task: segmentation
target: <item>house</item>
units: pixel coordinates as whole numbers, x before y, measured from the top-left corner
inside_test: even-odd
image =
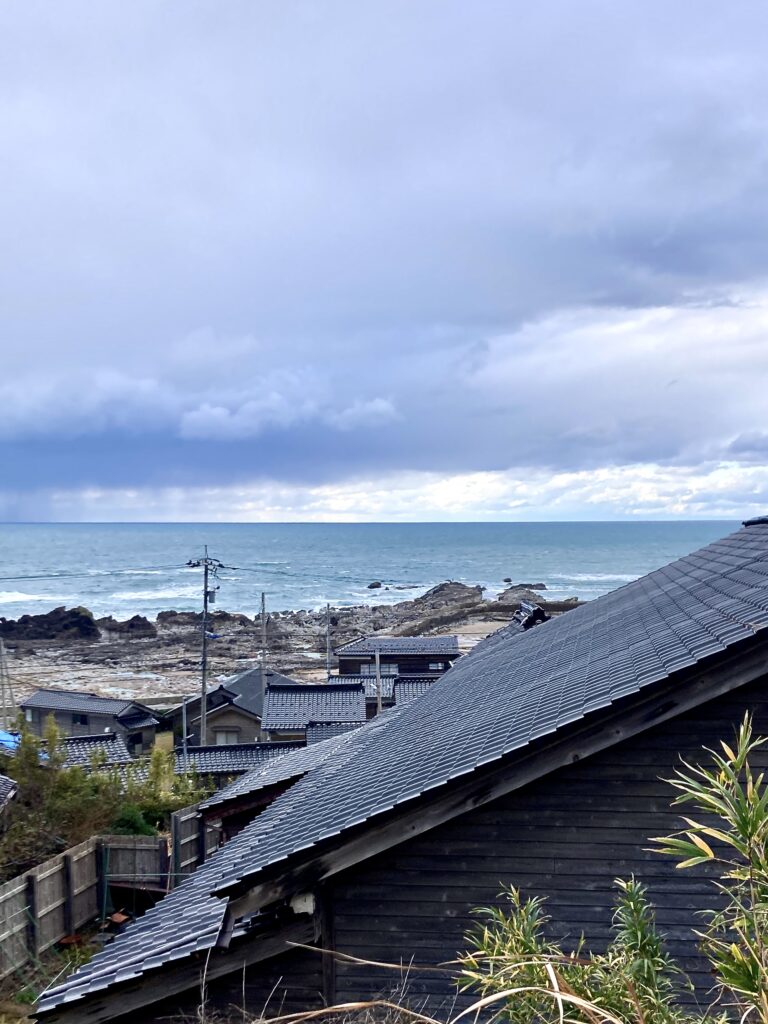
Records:
[[[418,637],[398,637],[374,635],[349,642],[337,649],[339,676],[376,676],[376,655],[379,655],[379,672],[381,676],[416,675],[440,674],[446,671],[460,655],[457,636]]]
[[[361,682],[343,683],[330,682],[320,684],[269,684],[265,695],[262,728],[270,740],[305,740],[307,728],[311,724],[344,722],[362,724],[366,719],[366,704],[365,687]]]
[[[678,872],[673,861],[649,850],[648,836],[669,833],[681,824],[668,779],[682,756],[693,763],[732,731],[749,708],[758,734],[768,735],[768,529],[767,517],[750,520],[739,531],[632,583],[525,632],[502,630],[481,643],[419,697],[396,705],[361,728],[285,755],[259,773],[248,773],[206,803],[203,814],[243,806],[240,828],[198,871],[71,977],[56,982],[40,999],[38,1017],[53,1024],[137,1020],[150,1024],[196,1007],[203,973],[210,1008],[244,1004],[259,1013],[272,992],[276,1013],[369,998],[397,981],[375,962],[409,963],[409,988],[424,1008],[437,1011],[456,995],[451,976],[422,970],[420,965],[443,964],[464,948],[473,908],[496,904],[501,883],[517,884],[525,894],[549,896],[550,934],[574,943],[582,932],[588,947],[604,949],[609,933],[615,878],[634,874],[646,882],[671,953],[683,960],[703,995],[712,982],[697,946],[695,911],[711,901],[711,884],[704,871]],[[305,948],[307,944],[352,955],[347,961]],[[768,768],[768,749],[755,750],[755,768]]]
[[[72,736],[86,736],[113,732],[123,737],[131,753],[136,754],[148,751],[153,744],[158,720],[150,709],[136,701],[102,696],[87,692],[67,690],[40,689],[19,703],[27,724],[36,735],[43,737],[49,716],[52,716],[63,737]]]
[[[267,670],[262,674],[261,666],[257,666],[226,679],[221,685],[207,692],[206,737],[203,746],[212,745],[243,744],[257,742],[262,738],[261,724],[264,694],[268,684],[299,685],[296,681],[274,670]],[[188,739],[192,744],[201,745],[200,728],[200,713],[201,697],[196,697],[186,701]],[[167,713],[165,721],[170,721],[175,735],[181,738],[183,713],[181,703]]]

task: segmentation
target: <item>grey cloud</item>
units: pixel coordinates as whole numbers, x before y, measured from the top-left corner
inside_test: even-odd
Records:
[[[64,0],[54,6],[31,1],[0,9],[0,211],[6,239],[0,258],[4,376],[0,389],[0,436],[9,487],[187,481],[199,473],[217,483],[272,476],[292,481],[337,480],[360,472],[497,470],[512,465],[569,469],[649,461],[758,460],[762,449],[748,439],[761,429],[765,333],[759,289],[768,275],[768,74],[763,55],[768,9],[751,1],[738,19],[708,0],[511,4],[454,0],[306,3],[193,0],[185,6]],[[677,319],[653,322],[639,341],[631,322],[645,310],[667,306]]]

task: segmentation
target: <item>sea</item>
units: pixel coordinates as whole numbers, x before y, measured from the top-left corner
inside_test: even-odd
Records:
[[[642,522],[315,524],[5,524],[0,527],[0,617],[15,618],[60,607],[86,606],[97,616],[112,615],[119,620],[138,614],[153,618],[162,610],[198,610],[202,600],[202,569],[192,564],[207,553],[221,563],[214,580],[216,608],[253,615],[259,610],[262,591],[269,610],[318,609],[328,603],[336,607],[392,603],[416,597],[447,579],[484,587],[491,598],[508,586],[504,581],[545,584],[549,597],[593,599],[733,531],[739,524],[728,521]]]

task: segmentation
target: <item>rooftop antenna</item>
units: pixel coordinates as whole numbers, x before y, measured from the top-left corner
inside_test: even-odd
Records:
[[[7,731],[12,723],[15,716],[15,701],[7,663],[7,655],[4,643],[0,638],[0,702],[2,705],[2,719],[3,729]]]
[[[210,577],[216,578],[219,570],[226,567],[217,559],[208,556],[208,545],[204,545],[204,558],[188,561],[187,565],[194,568],[203,567],[203,597],[202,630],[201,679],[201,695],[200,740],[201,744],[207,743],[207,675],[208,671],[207,656],[208,626],[208,612],[209,604],[215,602],[215,595],[219,587],[210,585]]]

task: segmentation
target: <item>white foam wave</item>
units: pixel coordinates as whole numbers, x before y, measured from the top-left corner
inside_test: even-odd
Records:
[[[592,573],[575,573],[573,574],[552,574],[552,579],[564,580],[570,582],[632,582],[638,578],[637,574]]]
[[[14,591],[0,591],[0,604],[10,604],[28,601],[43,601],[53,603],[71,600],[68,595],[45,594],[31,594]]]
[[[123,601],[151,601],[196,598],[202,597],[198,587],[192,585],[161,590],[131,591],[123,591],[112,593],[111,598]]]

